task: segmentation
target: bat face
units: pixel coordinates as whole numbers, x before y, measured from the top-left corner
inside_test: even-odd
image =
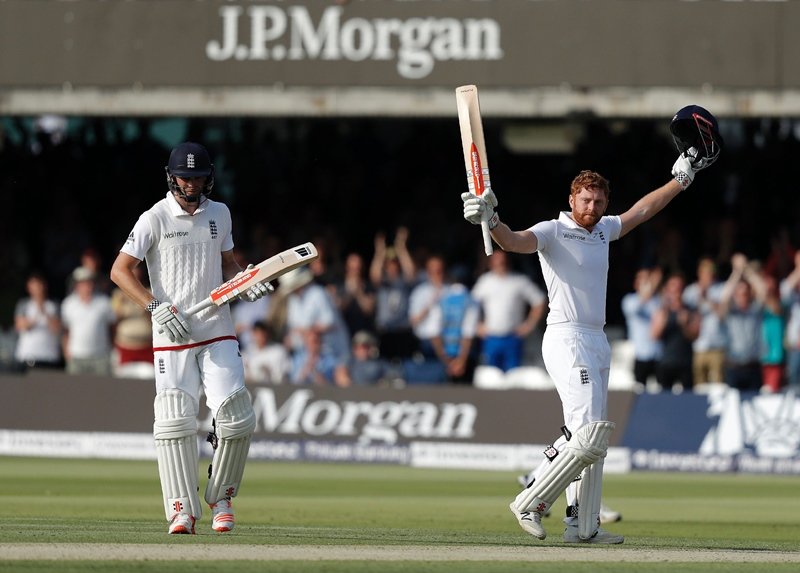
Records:
[[[270,281],[300,266],[306,265],[318,257],[318,251],[312,243],[305,243],[279,253],[237,276],[218,287],[209,295],[214,304],[221,305],[237,297],[255,284]]]
[[[456,98],[459,122],[461,133],[462,147],[469,191],[477,196],[481,196],[490,187],[488,161],[485,144],[477,87],[473,85],[467,85],[456,88]],[[487,256],[493,253],[492,241],[488,227],[488,223],[484,219],[481,223],[485,252]]]
[[[471,190],[476,196],[481,196],[485,190],[485,187],[483,175],[483,170],[480,153],[478,151],[477,147],[473,141],[470,148],[471,162],[471,166],[472,186]]]

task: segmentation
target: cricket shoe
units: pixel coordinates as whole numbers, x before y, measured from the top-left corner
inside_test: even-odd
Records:
[[[546,532],[541,523],[541,519],[542,515],[540,513],[527,511],[521,512],[516,509],[514,501],[509,506],[512,513],[513,513],[522,529],[531,535],[541,540],[546,539]]]
[[[211,504],[210,506],[212,513],[212,530],[219,532],[228,532],[234,529],[234,512],[232,508],[232,504],[230,498],[224,498],[215,504]]]
[[[568,525],[565,529],[563,536],[564,543],[609,544],[621,544],[625,541],[623,536],[614,534],[603,529],[599,528],[591,538],[587,539],[581,539],[578,534],[578,529],[577,525]]]
[[[622,516],[621,513],[614,510],[604,504],[601,504],[600,509],[599,516],[601,524],[605,524],[617,522],[622,520]]]
[[[183,513],[176,513],[171,520],[168,532],[170,534],[195,534],[195,518],[189,514]]]

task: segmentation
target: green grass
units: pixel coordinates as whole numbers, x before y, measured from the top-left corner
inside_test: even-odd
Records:
[[[157,544],[219,546],[218,560],[224,561],[236,544],[265,545],[395,546],[524,548],[531,546],[562,548],[560,519],[552,516],[544,521],[550,535],[545,542],[535,541],[519,529],[506,506],[517,492],[514,473],[436,470],[388,466],[250,462],[240,496],[236,500],[237,530],[229,535],[212,534],[207,513],[198,524],[198,536],[167,536],[155,462],[0,458],[0,543],[56,543]],[[606,476],[604,500],[624,514],[624,520],[608,528],[626,536],[625,549],[655,550],[698,549],[800,552],[800,479],[795,477],[640,473]],[[234,562],[237,573],[256,571],[382,571],[510,571],[519,569],[545,571],[735,571],[796,571],[799,563],[733,563],[552,562],[542,563],[463,561],[241,561]],[[164,561],[41,561],[4,561],[0,545],[0,571],[164,571],[169,564]],[[179,562],[180,571],[214,570],[206,560]],[[571,547],[577,556],[586,551],[616,551],[614,547]],[[553,515],[562,515],[564,505],[557,505]]]

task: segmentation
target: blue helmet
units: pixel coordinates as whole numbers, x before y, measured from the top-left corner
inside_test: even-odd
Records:
[[[201,177],[206,177],[206,181],[201,193],[204,197],[211,193],[214,183],[214,166],[211,162],[209,154],[205,147],[197,143],[185,142],[175,146],[170,155],[168,165],[165,167],[169,189],[173,192],[191,201],[177,184],[176,177],[186,178]]]
[[[697,105],[690,105],[679,110],[673,118],[670,124],[670,129],[675,143],[680,153],[692,159],[692,164],[696,171],[709,166],[719,157],[724,144],[723,139],[719,131],[717,119],[707,110]]]

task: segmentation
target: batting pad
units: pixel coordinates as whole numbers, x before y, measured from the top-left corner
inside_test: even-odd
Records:
[[[154,403],[155,420],[153,428],[166,517],[169,522],[176,513],[189,513],[197,519],[201,518],[202,510],[198,493],[198,470],[199,456],[197,442],[197,407],[189,395],[178,389],[169,389],[157,394]]]
[[[209,479],[205,493],[205,501],[212,505],[225,498],[237,496],[247,458],[252,434],[256,425],[256,421],[250,396],[245,388],[240,388],[223,401],[214,420],[214,424],[217,443],[209,473]]]
[[[558,453],[544,469],[539,477],[515,498],[515,506],[519,512],[532,511],[544,513],[548,510],[566,488],[587,467],[605,457],[608,446],[608,437],[616,424],[606,421],[599,421],[586,424],[574,433],[571,439],[564,444]]]
[[[578,536],[582,539],[590,539],[597,530],[600,524],[599,516],[601,503],[603,469],[604,461],[602,458],[585,469],[580,484],[578,494]]]

